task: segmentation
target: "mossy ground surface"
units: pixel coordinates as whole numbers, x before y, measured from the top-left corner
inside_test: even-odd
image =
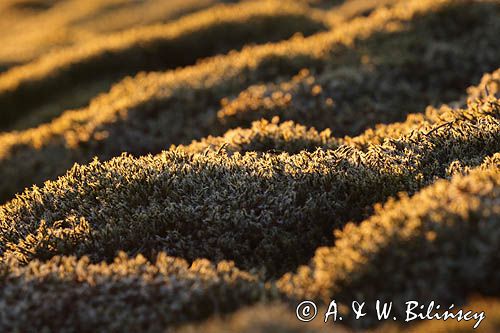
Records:
[[[405,300],[433,301],[487,311],[487,318],[478,331],[495,333],[500,327],[500,112],[500,2],[496,1],[451,0],[241,1],[194,0],[179,2],[111,0],[101,1],[8,0],[0,5],[0,11],[19,36],[18,51],[9,36],[0,35],[6,46],[0,53],[0,295],[0,332],[333,332],[364,328],[376,332],[468,332],[473,325],[463,322],[379,323],[370,315],[363,322],[348,320],[333,328],[317,321],[305,325],[296,320],[294,306],[302,299],[312,299],[324,308],[332,298],[345,305],[355,300],[373,303],[378,299],[394,301],[394,312],[402,316]],[[28,26],[47,24],[47,33],[59,29],[67,33],[49,41],[44,34],[14,24],[17,18]]]

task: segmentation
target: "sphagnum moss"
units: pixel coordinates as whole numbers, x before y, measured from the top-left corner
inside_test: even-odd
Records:
[[[244,155],[238,153],[228,156],[223,150],[194,154],[178,148],[155,156],[136,158],[125,155],[104,163],[96,161],[88,165],[76,166],[56,182],[46,182],[43,188],[34,187],[0,208],[0,253],[5,258],[12,256],[25,263],[33,259],[49,259],[56,254],[86,256],[97,261],[113,258],[117,251],[140,252],[148,256],[163,250],[171,255],[193,260],[202,256],[217,261],[225,259],[233,260],[243,269],[264,268],[268,276],[275,276],[293,268],[310,258],[317,246],[327,244],[332,229],[340,227],[349,220],[361,220],[370,210],[370,205],[383,201],[401,191],[412,193],[440,178],[450,176],[452,169],[465,169],[500,150],[500,101],[491,96],[470,104],[468,109],[453,113],[455,117],[442,124],[424,127],[419,131],[369,147],[365,152],[346,145],[330,150],[304,151],[294,155],[250,152]]]
[[[307,103],[308,94],[317,88],[313,85],[310,90],[299,90],[287,116],[286,107],[272,100],[282,120],[293,119],[303,125],[315,125],[319,131],[326,125],[339,130],[348,119],[361,119],[344,130],[353,133],[376,122],[378,112],[372,113],[372,118],[358,116],[368,110],[378,110],[388,116],[383,122],[401,118],[408,112],[419,112],[429,101],[455,99],[475,77],[498,66],[496,5],[489,3],[442,1],[438,2],[428,0],[397,4],[393,8],[376,10],[369,17],[356,19],[341,24],[334,30],[303,39],[299,38],[280,43],[248,48],[242,51],[211,59],[194,66],[164,73],[142,74],[117,84],[109,93],[95,99],[87,109],[66,112],[51,123],[29,130],[0,135],[0,175],[9,181],[0,183],[0,198],[4,201],[31,184],[38,184],[61,175],[74,163],[88,163],[94,155],[105,160],[126,151],[136,155],[159,152],[173,144],[187,144],[193,139],[222,134],[234,124],[246,127],[259,112],[228,122],[216,116],[220,98],[236,95],[250,85],[279,76],[284,80],[304,67],[309,67],[321,83],[329,82],[328,73],[334,78],[330,83],[352,81],[348,73],[361,73],[366,83],[353,90],[354,95],[336,97],[340,110],[329,117],[325,106],[330,92],[349,93],[349,87],[333,88],[322,86],[323,93],[314,97],[314,104]],[[375,49],[380,41],[387,52],[397,50],[405,55],[398,64],[392,57],[384,57]],[[364,65],[355,50],[360,47],[370,53],[371,60]],[[450,58],[450,51],[457,62],[458,70],[448,70],[443,61]],[[428,45],[414,42],[419,35],[434,37],[436,43]],[[446,43],[452,43],[444,50],[436,51],[434,46]],[[372,89],[381,93],[375,99],[366,97]],[[393,36],[402,43],[392,46],[390,41]],[[463,21],[474,28],[463,32]],[[394,92],[389,88],[395,85],[405,91]],[[377,86],[386,79],[388,83],[383,89]],[[370,61],[375,63],[378,69],[370,70]],[[314,116],[316,109],[322,110],[321,115]],[[421,55],[414,55],[415,50],[423,50]],[[265,116],[275,115],[275,111],[266,112]],[[409,100],[403,97],[415,91]],[[485,44],[490,46],[477,53]],[[455,55],[457,49],[464,51]],[[455,20],[458,11],[460,20]],[[252,100],[260,103],[255,96]],[[348,71],[353,66],[357,69]]]

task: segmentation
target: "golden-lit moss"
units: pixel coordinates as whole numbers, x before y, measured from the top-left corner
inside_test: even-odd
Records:
[[[374,324],[373,332],[421,332],[470,330],[470,323],[429,322],[400,327],[401,322],[377,323],[372,317],[325,326],[320,315],[314,323],[302,324],[295,317],[295,304],[307,297],[324,307],[331,298],[346,303],[379,299],[395,302],[395,310],[402,312],[401,302],[433,300],[488,311],[480,331],[498,331],[500,225],[500,130],[499,61],[500,7],[498,1],[448,0],[296,0],[258,0],[216,6],[166,24],[133,29],[107,37],[91,38],[0,75],[0,119],[15,118],[18,131],[0,133],[0,201],[12,199],[0,207],[0,331],[12,332],[130,332],[337,332]],[[45,22],[58,7],[62,26],[80,26],[97,33],[124,29],[136,23],[121,21],[144,14],[145,23],[156,22],[166,7],[153,0],[132,4],[127,0],[83,1],[7,0],[0,3],[0,13],[23,12]],[[186,67],[162,72],[141,73],[118,82],[110,91],[97,97],[113,81],[128,74],[194,63]],[[218,0],[186,0],[177,13],[208,7]],[[286,38],[296,32],[317,34],[261,45],[247,44]],[[62,111],[69,105],[85,104],[92,96],[97,96],[83,109]],[[198,59],[246,45],[242,50],[206,59]],[[492,296],[494,300],[469,301],[473,294]],[[106,13],[123,13],[102,23]],[[69,37],[60,39],[62,46],[75,43]],[[79,1],[82,11],[69,15]],[[145,8],[154,8],[159,13],[147,14]],[[41,53],[42,43],[32,47]]]
[[[404,317],[404,302],[411,300],[426,302],[433,300],[441,304],[462,304],[472,292],[496,296],[500,292],[498,284],[493,282],[498,280],[498,253],[500,245],[499,223],[500,219],[500,153],[486,159],[482,165],[465,175],[457,173],[451,181],[441,180],[411,197],[406,193],[401,194],[398,200],[392,199],[383,205],[376,206],[374,215],[358,225],[352,223],[335,232],[335,244],[331,247],[319,248],[308,266],[302,266],[295,274],[287,273],[279,283],[280,288],[292,297],[328,300],[334,298],[341,302],[386,300],[394,301],[394,312]]]
[[[142,255],[131,259],[122,253],[110,263],[91,264],[87,258],[56,257],[47,262],[32,261],[25,267],[9,266],[0,276],[0,310],[2,314],[0,328],[2,332],[99,332],[147,331],[159,332],[175,324],[202,319],[214,313],[220,314],[234,310],[243,305],[253,303],[264,297],[267,292],[255,276],[239,270],[231,262],[222,262],[215,265],[204,259],[197,260],[190,265],[182,259],[170,257],[160,253],[154,262],[148,262]]]
[[[307,38],[298,38],[280,43],[247,48],[243,51],[213,58],[194,66],[164,73],[142,74],[117,84],[110,92],[95,99],[88,108],[76,111],[68,111],[51,123],[25,131],[8,133],[0,136],[0,175],[10,181],[0,184],[0,198],[7,200],[27,186],[41,183],[64,173],[74,162],[88,163],[94,155],[106,160],[125,151],[138,155],[159,152],[173,144],[185,144],[208,135],[219,135],[236,125],[245,127],[262,116],[270,118],[278,113],[282,120],[291,119],[302,125],[314,125],[320,131],[329,126],[340,132],[354,133],[376,122],[402,118],[409,112],[420,112],[430,100],[454,99],[460,96],[468,82],[497,63],[497,25],[494,14],[498,8],[492,4],[468,2],[439,2],[429,1],[409,1],[389,9],[378,9],[370,15],[341,24],[334,30]],[[270,112],[243,112],[233,121],[216,117],[220,99],[234,96],[252,84],[282,75],[281,82],[304,67],[309,67],[323,85],[320,94],[311,96],[313,86],[308,88],[309,76],[297,83],[301,87],[290,105],[277,103]],[[457,70],[450,70],[443,62],[450,57],[448,52],[431,52],[435,47],[418,42],[419,36],[435,36],[435,43],[449,41],[455,50],[468,43],[492,46],[479,53],[474,47],[463,48],[467,51],[455,57]],[[356,50],[371,49],[373,53],[380,42],[388,52],[394,49],[408,56],[397,63],[394,57],[373,57],[380,67],[370,74],[369,65],[362,65]],[[327,94],[337,92],[348,95],[330,100]],[[356,87],[357,70],[362,72],[361,86]],[[381,94],[375,99],[366,97],[372,90]],[[461,30],[464,22],[477,29]],[[359,69],[348,71],[352,60]],[[390,44],[393,37],[403,42],[396,45]],[[421,57],[413,54],[414,49],[422,51]],[[327,87],[329,75],[335,79],[329,80],[333,87]],[[256,97],[252,99],[258,106],[262,104]],[[267,96],[262,96],[263,103],[268,104]],[[460,20],[453,20],[458,11]],[[440,25],[434,22],[440,19],[444,22]],[[385,102],[380,104],[377,100],[382,98]],[[328,106],[333,101],[334,109]],[[423,60],[426,53],[429,60]],[[398,26],[401,31],[393,31]],[[354,82],[346,85],[342,82]]]
[[[170,21],[189,13],[201,10],[223,1],[213,0],[147,0],[143,1],[127,0],[2,0],[0,4],[0,10],[2,17],[0,24],[0,42],[2,46],[0,50],[0,66],[10,66],[27,62],[58,48],[72,45],[93,39],[107,33],[121,31],[138,26]]]
[[[360,149],[366,149],[369,145],[376,144],[380,144],[385,140],[411,134],[416,132],[423,131],[427,128],[435,126],[447,126],[448,123],[460,119],[469,117],[469,112],[459,107],[453,107],[449,105],[444,105],[438,108],[428,106],[423,113],[417,113],[409,114],[404,122],[399,122],[388,124],[380,124],[363,132],[362,134],[354,137],[347,137],[337,140],[341,143],[350,145]],[[491,96],[495,95],[487,92],[484,88],[487,81],[494,87],[495,81],[490,81],[490,78],[497,77],[500,72],[500,68],[491,74],[485,74],[479,86],[473,86],[468,89],[469,94],[467,100],[467,105],[476,112],[484,112],[489,113],[488,109],[481,106],[483,102],[477,100],[477,98]],[[461,105],[464,103],[457,103]]]
[[[170,24],[139,28],[98,39],[94,39],[87,43],[47,54],[31,63],[13,68],[0,76],[0,104],[3,108],[0,117],[1,125],[4,129],[15,120],[27,114],[30,108],[38,107],[52,96],[61,95],[70,87],[81,86],[86,82],[109,80],[108,85],[115,80],[138,71],[177,67],[194,63],[197,59],[238,48],[248,43],[274,41],[289,37],[298,31],[307,34],[323,29],[324,25],[319,14],[315,15],[306,7],[287,2],[267,1],[253,1],[248,3],[215,7],[180,19]],[[67,109],[80,106],[68,104]],[[52,112],[63,112],[59,109]]]
[[[55,182],[46,182],[43,188],[34,187],[0,208],[0,252],[4,257],[13,255],[23,263],[35,259],[48,259],[57,254],[72,255],[88,255],[94,260],[110,259],[120,250],[152,256],[157,251],[164,250],[171,255],[193,260],[202,256],[216,261],[225,259],[233,260],[244,269],[265,268],[267,275],[275,275],[286,271],[307,260],[318,246],[327,243],[332,229],[350,220],[360,220],[369,210],[369,206],[401,191],[413,193],[422,187],[450,174],[450,167],[460,162],[463,169],[500,150],[499,100],[491,96],[455,113],[456,118],[444,125],[424,126],[421,131],[373,145],[364,152],[348,146],[295,154],[248,153],[227,155],[222,149],[195,155],[178,148],[155,156],[135,158],[126,155],[103,163],[96,161],[88,165],[76,166]]]
[[[498,95],[500,92],[500,68],[492,73],[484,75],[479,85],[477,86],[473,86],[468,89],[468,94],[471,99],[478,98],[482,98],[486,97],[490,95]]]
[[[486,74],[479,86],[468,88],[470,94],[468,100],[469,109],[453,108],[447,104],[437,108],[428,106],[423,113],[415,113],[408,115],[406,121],[388,124],[380,124],[373,128],[367,130],[358,136],[339,138],[333,137],[330,129],[319,132],[314,128],[308,128],[290,121],[279,123],[280,119],[275,116],[271,122],[264,119],[252,123],[252,127],[248,129],[237,128],[226,132],[223,136],[217,137],[210,136],[199,141],[193,141],[189,146],[179,146],[190,152],[202,152],[208,149],[215,150],[224,149],[229,152],[264,151],[286,151],[294,153],[304,150],[311,151],[318,148],[331,149],[336,148],[341,145],[349,145],[365,151],[371,145],[381,145],[385,140],[396,139],[419,131],[427,132],[438,126],[448,126],[457,119],[467,118],[479,113],[491,113],[489,106],[483,107],[483,101],[476,101],[477,96],[488,96],[484,91],[484,81],[494,86],[495,82],[488,79],[497,76],[500,69],[491,74]]]
[[[480,9],[472,7],[473,11],[478,10],[475,14],[462,12],[460,7],[451,6],[435,14],[416,18],[409,24],[398,26],[394,32],[374,35],[364,41],[356,43],[354,48],[336,56],[327,70],[303,70],[291,80],[254,85],[243,91],[237,96],[225,99],[218,115],[220,122],[229,127],[247,125],[253,120],[278,116],[284,120],[290,120],[322,130],[328,127],[336,136],[355,135],[377,124],[402,121],[408,113],[420,112],[425,106],[455,101],[462,98],[462,89],[478,80],[484,71],[497,69],[500,52],[494,41],[500,29],[499,21],[493,11],[489,20]],[[486,53],[480,55],[476,52],[475,43],[485,46]],[[436,30],[438,20],[441,31]],[[480,42],[477,35],[481,31]],[[469,28],[463,30],[466,24]]]
[[[286,152],[292,154],[298,153],[304,150],[314,151],[318,148],[333,148],[338,146],[337,140],[331,136],[331,132],[328,129],[321,132],[316,131],[315,129],[296,124],[291,121],[279,123],[279,117],[274,117],[270,122],[266,120],[257,121],[252,123],[252,127],[248,129],[237,128],[226,132],[223,136],[217,137],[208,136],[199,141],[194,141],[189,145],[178,147],[190,153],[203,153],[208,150],[225,151],[229,153],[240,152],[240,153],[251,152],[262,152],[275,153]]]

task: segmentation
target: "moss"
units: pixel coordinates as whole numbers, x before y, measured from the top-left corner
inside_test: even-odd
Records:
[[[488,78],[497,76],[500,71],[499,69],[491,74],[485,74],[481,82],[478,86],[473,86],[468,88],[469,94],[467,98],[467,102],[460,101],[439,107],[427,107],[424,112],[409,114],[405,121],[388,124],[380,124],[363,132],[362,134],[352,137],[348,137],[338,140],[339,143],[350,145],[360,149],[364,150],[372,144],[381,144],[385,140],[415,133],[424,130],[424,127],[430,127],[443,125],[456,119],[468,118],[469,112],[464,112],[460,106],[468,105],[479,112],[489,112],[481,106],[483,102],[476,99],[482,95],[487,96],[484,89],[484,82],[490,82]],[[460,105],[454,107],[452,105]]]
[[[358,225],[350,224],[335,232],[334,246],[319,248],[309,265],[299,268],[296,274],[286,274],[279,283],[280,288],[299,299],[312,297],[325,300],[334,298],[341,302],[360,301],[374,302],[378,299],[394,301],[394,312],[404,317],[404,302],[411,300],[426,302],[433,300],[440,304],[463,304],[471,294],[478,293],[489,295],[499,295],[497,270],[498,264],[499,238],[498,227],[500,212],[498,203],[500,184],[500,153],[484,160],[482,165],[466,174],[456,174],[451,181],[441,180],[410,197],[405,193],[383,205],[377,205],[373,216]]]
[[[3,0],[0,5],[2,16],[0,40],[2,47],[0,51],[0,66],[10,67],[28,62],[61,47],[66,47],[110,33],[121,31],[138,26],[175,20],[181,16],[201,10],[225,1],[211,0],[173,0],[167,1],[159,0],[137,1],[118,0]]]
[[[159,332],[168,327],[188,321],[203,319],[212,314],[222,314],[236,309],[240,306],[254,302],[262,298],[266,292],[255,276],[237,269],[232,263],[224,262],[214,265],[206,260],[198,260],[189,265],[183,260],[160,254],[154,262],[149,262],[141,256],[130,258],[121,253],[112,263],[90,264],[88,258],[56,257],[45,263],[34,261],[24,267],[11,266],[0,278],[0,307],[2,315],[0,330],[7,332],[41,331],[48,332],[87,332],[104,331],[109,332],[138,331]]]
[[[246,308],[239,311],[227,317],[218,318],[214,318],[202,324],[186,326],[178,330],[178,332],[185,333],[203,332],[212,333],[216,332],[221,333],[238,332],[243,333],[293,333],[348,332],[348,330],[336,324],[334,329],[330,323],[326,324],[319,320],[307,323],[300,322],[295,316],[295,310],[290,307],[280,303],[275,304],[263,304]]]
[[[500,109],[498,56],[499,6],[497,1],[414,0],[286,1],[267,0],[217,6],[170,23],[133,30],[66,49],[0,75],[11,78],[5,97],[18,110],[32,110],[16,124],[29,127],[49,119],[65,108],[64,103],[85,103],[123,74],[197,62],[189,66],[163,72],[141,73],[123,80],[82,109],[66,111],[48,123],[33,128],[0,134],[0,200],[12,199],[0,207],[0,331],[14,332],[35,331],[262,332],[347,331],[374,324],[373,332],[429,331],[470,329],[470,323],[417,323],[411,326],[375,322],[373,317],[326,326],[321,318],[305,326],[294,318],[297,300],[313,299],[321,306],[333,298],[343,302],[389,300],[401,314],[403,302],[412,299],[488,309],[482,331],[498,331],[499,261]],[[115,12],[120,8],[144,8],[145,4],[89,1],[74,17],[94,21],[89,12]],[[241,46],[250,42],[275,41],[296,32],[326,30],[308,37],[297,35],[286,41],[251,46],[203,60],[199,58]],[[473,294],[494,297],[469,303]],[[63,5],[56,3],[39,12],[49,12]],[[223,29],[231,29],[227,39],[218,38]],[[31,97],[48,90],[45,100]],[[124,17],[110,20],[109,29]],[[14,0],[0,4],[2,12]],[[71,9],[79,0],[65,2]],[[93,24],[83,19],[71,24]],[[67,82],[63,89],[51,89]]]
[[[289,37],[298,32],[309,34],[325,28],[320,15],[314,15],[303,6],[295,5],[291,2],[281,3],[272,1],[213,7],[168,24],[134,29],[98,39],[94,39],[87,43],[50,53],[26,65],[15,67],[0,76],[0,103],[4,109],[0,115],[1,127],[5,130],[17,119],[28,114],[30,109],[50,100],[51,97],[63,95],[67,88],[93,81],[109,81],[106,87],[112,82],[129,74],[134,74],[141,70],[155,70],[183,66],[194,63],[197,59],[238,48],[248,43],[275,41]],[[65,104],[67,108],[75,108],[83,105],[71,105],[71,100]]]
[[[290,120],[322,130],[328,127],[336,136],[355,135],[377,124],[402,121],[407,114],[417,112],[426,106],[452,102],[460,98],[466,86],[479,80],[481,73],[496,69],[499,50],[494,42],[499,27],[494,8],[489,20],[486,7],[472,7],[465,10],[460,6],[446,6],[435,13],[414,18],[411,22],[395,23],[390,30],[383,34],[375,33],[365,40],[356,42],[355,47],[340,51],[336,49],[335,58],[329,60],[326,70],[303,70],[291,80],[254,85],[243,91],[237,96],[224,100],[223,107],[218,113],[219,121],[229,127],[241,126],[260,118],[278,116],[284,120]],[[480,43],[487,52],[480,54],[476,52],[475,43]]]
[[[117,84],[110,92],[95,99],[87,109],[66,112],[51,123],[25,131],[0,135],[0,175],[9,181],[0,183],[0,198],[4,201],[31,184],[38,184],[61,175],[76,162],[87,163],[95,156],[105,160],[126,151],[138,156],[150,153],[157,153],[173,144],[185,144],[208,135],[218,136],[235,126],[248,127],[252,121],[264,116],[270,120],[277,113],[283,121],[290,119],[302,125],[315,127],[320,131],[331,125],[333,138],[342,133],[354,133],[377,122],[403,118],[409,112],[420,112],[429,101],[459,97],[468,84],[486,68],[496,65],[497,53],[495,12],[498,7],[487,3],[415,1],[374,11],[370,16],[358,18],[343,23],[331,31],[306,38],[298,38],[280,43],[246,48],[242,51],[204,61],[198,65],[164,73],[142,74]],[[362,56],[356,50],[374,50],[379,43],[388,51],[392,50],[391,38],[398,38],[406,42],[395,48],[407,55],[402,63],[395,63],[390,57],[375,61],[375,69],[370,70],[370,65],[360,63]],[[450,55],[445,52],[429,53],[432,45],[447,39],[453,50],[462,48],[468,51],[456,57],[458,70],[450,70],[444,65],[428,65],[415,70],[415,63],[439,63]],[[425,45],[411,43],[430,34],[432,17],[442,11],[441,18],[446,22],[440,35],[434,32],[434,44]],[[467,21],[477,29],[461,31],[452,20],[455,6],[462,9],[472,17]],[[298,77],[293,83],[247,87],[262,81],[290,81],[287,77],[304,67],[310,67],[309,74]],[[311,77],[320,83],[322,93],[312,97]],[[280,98],[269,101],[268,96],[278,96],[280,91],[286,100],[288,91],[292,97],[291,103],[282,103]],[[487,51],[477,53],[473,43],[490,46]],[[397,22],[405,32],[394,32],[394,25],[387,22]],[[230,102],[219,110],[219,101],[225,97]],[[329,106],[329,94],[338,94],[333,96],[334,109]],[[423,52],[421,58],[412,55],[415,49]],[[255,103],[258,112],[247,112]],[[234,118],[227,113],[231,108],[236,111]],[[429,60],[423,60],[423,54],[431,53]],[[371,97],[371,90],[379,95],[375,99]],[[248,93],[237,94],[248,87]],[[426,84],[434,79],[438,84]]]
[[[456,118],[443,124],[423,127],[421,131],[369,147],[366,152],[344,145],[336,149],[290,154],[251,153],[227,155],[224,150],[208,151],[204,154],[193,154],[178,148],[155,156],[136,158],[125,155],[103,163],[96,161],[88,165],[75,166],[63,177],[54,182],[46,182],[43,188],[35,187],[0,208],[0,251],[5,255],[12,254],[25,263],[35,258],[48,259],[56,254],[73,255],[88,255],[96,261],[113,259],[118,249],[150,256],[160,250],[191,260],[202,257],[217,261],[225,259],[233,260],[244,269],[264,269],[269,277],[292,269],[309,258],[317,246],[326,244],[332,229],[340,227],[349,220],[362,218],[369,211],[369,206],[401,191],[413,193],[428,184],[449,174],[449,166],[459,160],[465,166],[499,151],[499,101],[492,96],[455,113]]]
[[[477,86],[473,86],[468,89],[468,94],[472,99],[477,98],[484,98],[490,95],[494,95],[498,97],[498,95],[500,92],[500,68],[492,73],[484,75],[479,85]]]
[[[333,148],[339,145],[336,139],[331,136],[331,131],[327,130],[319,132],[312,128],[307,128],[299,124],[289,121],[281,123],[279,117],[274,117],[270,122],[264,119],[260,121],[253,122],[251,128],[247,129],[238,128],[230,130],[220,137],[209,136],[199,141],[194,141],[189,145],[184,146],[180,144],[179,148],[191,153],[204,153],[210,150],[219,151],[223,150],[230,154],[237,152],[243,153],[250,152],[263,152],[274,153],[287,152],[291,154],[295,154],[305,150],[313,151],[320,147],[323,148]]]

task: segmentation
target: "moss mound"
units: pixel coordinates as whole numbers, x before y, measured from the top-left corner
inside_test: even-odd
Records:
[[[61,175],[75,163],[88,163],[95,155],[104,161],[125,151],[137,156],[149,153],[158,153],[173,144],[185,144],[209,135],[219,136],[235,126],[248,127],[252,121],[275,116],[307,126],[314,126],[319,132],[331,127],[333,137],[344,133],[355,135],[376,123],[403,120],[406,114],[420,112],[430,103],[447,102],[462,98],[466,87],[478,80],[483,73],[496,70],[499,51],[496,35],[500,32],[496,15],[500,7],[494,3],[417,1],[410,1],[388,8],[380,8],[367,17],[356,18],[340,24],[333,30],[306,38],[296,38],[285,42],[247,48],[243,51],[213,58],[191,67],[163,73],[142,74],[117,84],[110,92],[93,100],[89,107],[75,111],[68,111],[50,123],[28,130],[0,135],[0,175],[10,181],[0,184],[0,199],[4,201],[31,184],[38,184]],[[262,81],[276,80],[278,85],[249,87]],[[384,56],[382,51],[401,53],[397,58]],[[452,71],[445,61],[451,57],[456,60]],[[311,68],[293,79],[289,78],[305,67]],[[435,51],[444,44],[448,43],[444,51]],[[433,41],[427,44],[423,41],[430,35]],[[362,63],[367,56],[368,63]]]
[[[160,254],[154,262],[149,262],[141,256],[130,258],[121,253],[112,263],[90,264],[88,258],[56,257],[47,262],[32,261],[25,267],[10,266],[1,273],[0,280],[0,307],[2,314],[0,329],[6,332],[41,331],[80,332],[93,332],[97,331],[120,332],[124,329],[131,331],[159,331],[172,325],[204,318],[214,312],[222,313],[233,310],[239,306],[253,302],[263,297],[265,291],[255,276],[238,270],[230,263],[224,261],[215,266],[206,260],[198,260],[189,265],[183,260]]]
[[[412,300],[428,303],[433,300],[441,304],[463,303],[470,294],[479,292],[488,295],[499,295],[498,285],[490,282],[498,280],[498,266],[500,208],[498,201],[500,194],[500,154],[496,154],[466,175],[457,174],[451,181],[441,180],[411,197],[403,193],[398,200],[390,200],[383,205],[376,206],[375,214],[359,225],[349,224],[335,232],[335,246],[318,249],[309,266],[300,267],[296,275],[288,274],[278,283],[282,289],[299,298],[311,298],[328,300],[335,298],[340,301],[349,302],[353,299],[374,303],[377,299],[394,301],[394,311],[404,317],[405,301]]]
[[[359,219],[369,212],[370,206],[402,191],[414,192],[438,178],[447,176],[456,161],[467,167],[499,151],[500,135],[499,127],[500,105],[498,99],[490,97],[470,104],[468,109],[455,112],[455,118],[421,131],[385,141],[382,145],[371,145],[366,152],[344,145],[332,150],[303,151],[294,155],[287,154],[253,153],[228,155],[222,150],[208,151],[204,154],[193,154],[179,148],[158,155],[135,158],[126,155],[103,163],[96,161],[88,165],[73,167],[65,176],[54,182],[48,182],[41,188],[35,187],[0,208],[0,253],[16,255],[23,263],[35,258],[47,259],[57,254],[89,255],[95,260],[110,260],[120,249],[132,253],[139,251],[151,255],[160,250],[191,260],[201,256],[215,260],[230,259],[245,268],[265,268],[270,276],[287,271],[309,258],[316,247],[326,242],[332,229],[352,219]]]

